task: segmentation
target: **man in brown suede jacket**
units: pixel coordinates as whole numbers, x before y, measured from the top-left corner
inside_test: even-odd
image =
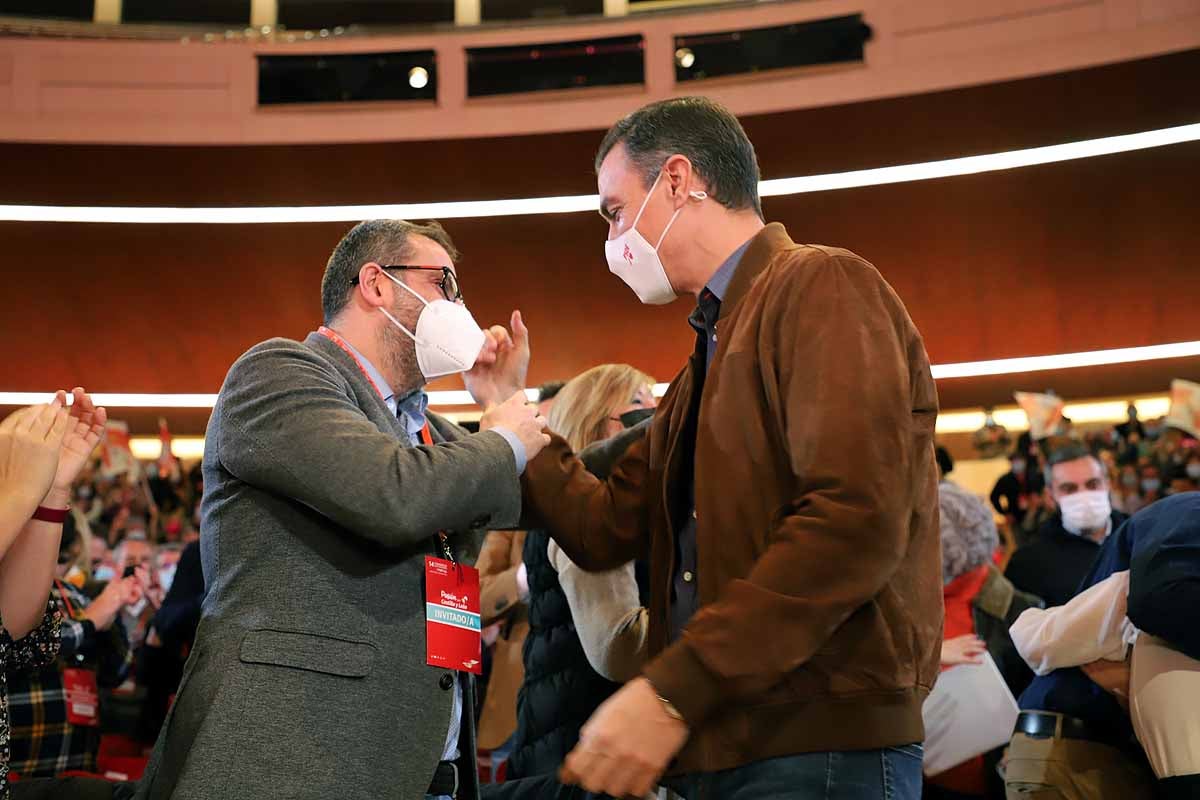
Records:
[[[524,480],[525,524],[545,526],[571,559],[586,569],[609,569],[649,551],[651,564],[650,660],[643,673],[597,710],[563,769],[564,780],[615,796],[643,796],[659,781],[690,799],[919,798],[921,780],[922,704],[937,675],[943,617],[934,432],[938,401],[923,342],[900,300],[871,263],[841,248],[794,244],[781,224],[764,225],[757,189],[759,173],[754,149],[734,116],[705,98],[682,98],[649,105],[614,125],[601,146],[596,163],[603,215],[609,223],[608,264],[647,304],[665,303],[684,293],[695,295],[696,350],[663,399],[653,423],[629,447],[605,482],[591,476],[559,437],[528,465]]]

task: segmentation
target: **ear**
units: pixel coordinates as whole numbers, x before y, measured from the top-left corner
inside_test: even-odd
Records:
[[[385,288],[381,285],[388,282],[377,262],[372,261],[361,265],[358,275],[358,281],[355,287],[358,295],[363,303],[372,308],[388,305],[391,299],[384,297]]]
[[[704,189],[706,187],[695,185],[700,181],[689,159],[681,154],[676,154],[667,159],[663,167],[663,181],[667,184],[669,195],[678,208],[691,198],[691,192]]]

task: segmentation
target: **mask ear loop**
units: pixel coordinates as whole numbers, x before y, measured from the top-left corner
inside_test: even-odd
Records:
[[[429,302],[427,301],[403,282],[399,280],[382,269],[381,273],[394,283],[406,290],[415,297],[427,307],[429,306]],[[379,310],[400,329],[412,339],[416,343],[421,342],[414,333],[410,331],[402,324],[386,309],[381,306]]]
[[[674,214],[654,247],[656,253],[662,242],[678,217],[682,210],[681,206]],[[708,196],[706,192],[702,191],[692,191],[688,193],[690,198],[699,201],[705,200]]]

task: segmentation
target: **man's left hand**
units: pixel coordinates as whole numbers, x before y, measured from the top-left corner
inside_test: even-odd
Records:
[[[673,757],[682,749],[689,736],[687,725],[669,714],[649,681],[642,676],[627,684],[598,708],[581,732],[579,744],[567,757],[560,773],[561,783],[579,785],[588,791],[607,794],[616,797],[644,797],[651,793]]]
[[[520,311],[513,311],[511,319],[512,334],[502,326],[496,325],[484,331],[486,340],[474,367],[464,374],[464,383],[477,404],[485,410],[507,399],[515,393],[524,389],[530,357],[529,333],[523,322]]]

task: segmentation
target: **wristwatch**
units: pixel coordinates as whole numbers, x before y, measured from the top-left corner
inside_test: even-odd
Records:
[[[653,684],[648,678],[647,680],[666,713],[672,718],[686,725],[686,721],[683,716],[670,700],[661,695]]]

